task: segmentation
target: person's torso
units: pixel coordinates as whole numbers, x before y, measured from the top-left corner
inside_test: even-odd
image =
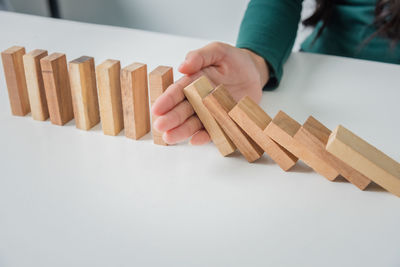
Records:
[[[400,43],[393,45],[391,40],[377,36],[372,39],[367,40],[377,31],[373,24],[375,13],[376,0],[337,0],[333,10],[331,18],[329,22],[319,38],[315,39],[318,31],[322,24],[320,21],[313,32],[302,44],[301,49],[307,52],[321,53],[335,55],[365,59],[393,63],[400,64]]]

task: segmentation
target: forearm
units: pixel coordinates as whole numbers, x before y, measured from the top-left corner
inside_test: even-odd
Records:
[[[267,87],[270,89],[277,86],[282,76],[282,66],[290,54],[295,40],[302,7],[302,0],[252,0],[249,4],[242,22],[237,42],[237,47],[249,49],[266,60],[268,62],[271,79],[269,81]]]

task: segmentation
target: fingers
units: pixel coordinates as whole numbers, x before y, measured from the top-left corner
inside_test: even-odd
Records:
[[[184,122],[184,123],[177,127],[164,133],[163,135],[163,139],[166,143],[170,144],[174,144],[183,141],[187,139],[195,133],[197,132],[203,127],[200,121],[196,115],[193,115]]]
[[[152,106],[152,114],[157,116],[161,116],[175,107],[179,102],[183,101],[185,97],[183,91],[183,89],[193,81],[193,77],[184,76],[176,82],[168,87],[164,93],[158,98]]]
[[[154,122],[154,126],[158,131],[163,132],[167,131],[171,129],[175,128],[185,122],[187,118],[188,118],[194,114],[194,110],[190,104],[187,100],[183,100],[185,101],[180,102],[177,106],[165,114],[157,118],[158,119]]]
[[[195,73],[208,66],[215,65],[224,58],[227,50],[230,46],[223,43],[216,42],[209,44],[204,47],[197,50],[192,51],[188,53],[184,62],[180,66],[178,70],[182,73],[190,75]]]
[[[211,140],[210,136],[209,135],[206,130],[203,129],[194,134],[190,141],[190,144],[195,145],[201,145],[209,143]]]

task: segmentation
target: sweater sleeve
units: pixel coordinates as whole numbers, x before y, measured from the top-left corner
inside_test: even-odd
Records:
[[[245,48],[251,50],[265,59],[270,68],[270,78],[264,89],[267,90],[275,89],[279,84],[283,73],[283,66],[290,54],[295,40],[298,26],[300,19],[303,0],[251,0],[249,3],[240,27],[239,35],[236,46],[240,48]]]

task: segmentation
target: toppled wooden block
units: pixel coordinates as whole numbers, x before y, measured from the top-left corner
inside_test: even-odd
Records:
[[[8,90],[8,94],[11,108],[11,111],[14,116],[24,116],[30,112],[30,106],[28,93],[23,62],[23,56],[25,53],[25,48],[18,46],[14,46],[9,48],[1,53],[6,82]]]
[[[40,61],[46,96],[50,119],[51,122],[56,125],[63,125],[74,118],[70,84],[65,54],[57,53],[52,54],[43,58]]]
[[[49,118],[49,114],[43,80],[41,67],[40,64],[40,60],[45,57],[48,56],[48,52],[45,50],[36,49],[27,54],[23,55],[23,60],[28,93],[32,116],[34,120],[44,121]]]
[[[332,154],[382,187],[400,198],[400,164],[373,146],[342,126],[340,124],[332,133],[329,138],[326,148]]]
[[[236,146],[246,159],[248,162],[252,162],[260,158],[263,153],[263,149],[258,146],[241,128],[229,117],[228,112],[230,112],[236,104],[235,100],[232,97],[222,84],[217,87],[205,97],[203,98],[203,102],[212,115],[225,132],[231,139]]]
[[[202,98],[206,96],[210,92],[214,89],[211,84],[209,80],[204,76],[202,76],[184,89],[184,93],[202,123],[210,136],[212,140],[222,155],[226,156],[234,152],[236,148],[234,144],[218,124],[214,118],[202,102]]]
[[[83,130],[89,130],[100,122],[99,107],[98,101],[96,79],[95,72],[94,57],[83,56],[74,60],[69,63],[69,72],[71,88],[73,108],[76,125],[77,128]]]
[[[147,65],[140,63],[134,63],[122,69],[121,74],[121,79],[122,99],[125,130],[125,134],[128,138],[139,139],[149,132],[150,132],[150,121],[147,76]]]
[[[328,152],[325,148],[327,144],[331,131],[321,123],[313,117],[311,115],[293,137],[305,146],[312,152],[317,156],[322,159],[334,168],[347,180],[359,188],[359,189],[363,190],[372,182],[368,178]]]
[[[295,135],[301,127],[299,123],[282,111],[279,111],[278,113],[264,131],[267,135],[290,152],[303,161],[317,172],[329,180],[333,180],[339,175],[338,171],[331,166],[322,159],[317,156],[313,153],[304,145],[294,138]]]
[[[98,92],[100,112],[101,121],[103,132],[104,134],[114,136],[119,134],[124,127],[123,116],[121,93],[120,72],[121,68],[120,61],[116,60],[108,59],[96,67],[96,75],[98,88]]]
[[[173,76],[173,71],[172,67],[164,66],[159,66],[149,74],[149,85],[150,101],[152,106],[157,98],[167,89],[169,85],[173,84],[174,81]],[[162,139],[162,133],[157,130],[152,126],[152,130],[153,140],[154,144],[163,145],[169,145]],[[152,124],[157,118],[158,116],[152,115]]]
[[[239,101],[229,112],[229,116],[256,142],[282,169],[286,171],[296,164],[298,158],[274,141],[267,135],[263,132],[264,130],[272,120],[268,114],[262,109],[250,98],[246,96]]]

